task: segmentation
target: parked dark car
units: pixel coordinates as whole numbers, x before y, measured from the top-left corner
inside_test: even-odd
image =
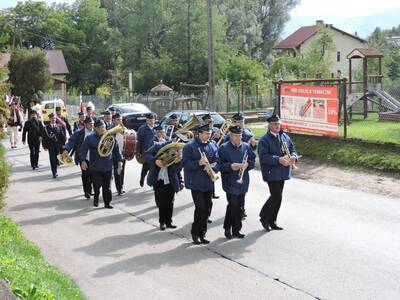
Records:
[[[220,128],[222,124],[223,124],[225,120],[219,113],[215,112],[211,112],[204,110],[183,110],[179,111],[173,111],[169,112],[160,120],[160,124],[163,125],[167,125],[169,121],[169,116],[173,114],[175,114],[180,117],[180,124],[185,124],[190,118],[194,113],[200,120],[202,116],[203,116],[208,113],[210,113],[212,118],[214,122],[214,126]]]
[[[108,107],[108,110],[111,106],[121,114],[124,126],[129,129],[133,129],[137,131],[140,126],[146,122],[146,114],[151,113],[151,110],[143,104],[139,103],[122,103],[120,104],[113,104]],[[157,120],[157,115],[156,118]]]

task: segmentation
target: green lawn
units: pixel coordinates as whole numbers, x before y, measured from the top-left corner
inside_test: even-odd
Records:
[[[86,299],[75,283],[55,267],[44,261],[39,248],[31,244],[22,234],[18,226],[7,217],[1,214],[0,215],[0,278],[8,281],[13,292],[22,299],[37,300],[62,299]]]
[[[382,170],[387,172],[399,174],[400,170],[400,145],[399,136],[396,140],[386,132],[400,125],[394,122],[382,123],[374,122],[369,120],[362,123],[357,121],[352,124],[350,129],[353,135],[359,130],[357,136],[358,139],[362,138],[365,142],[360,142],[351,138],[346,141],[324,137],[295,134],[290,134],[293,141],[299,154],[307,158],[323,162],[339,165],[355,166],[368,169]],[[247,124],[258,139],[266,132],[265,124],[257,123],[259,124]],[[370,142],[373,141],[378,141],[384,144],[375,144]],[[370,136],[369,140],[365,137]],[[367,130],[368,126],[371,129]]]
[[[362,139],[362,140],[375,142],[388,143],[400,144],[400,122],[383,121],[383,122],[378,121],[378,115],[375,113],[370,113],[365,121],[362,115],[353,115],[353,119],[352,123],[348,125],[347,130],[347,137],[350,138]],[[343,126],[340,126],[340,135],[343,136]]]
[[[375,113],[370,113],[365,121],[362,115],[354,115],[352,123],[347,126],[347,137],[350,139],[358,139],[369,142],[390,143],[396,144],[400,144],[400,122],[396,122],[386,121],[382,122],[378,121],[378,115]],[[246,126],[250,128],[256,135],[258,137],[265,133],[266,122],[258,122],[254,123],[248,123]],[[340,136],[344,136],[344,129],[342,124],[339,129]]]

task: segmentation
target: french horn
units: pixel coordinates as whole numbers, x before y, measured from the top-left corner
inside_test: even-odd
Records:
[[[116,126],[107,131],[102,135],[101,136],[98,146],[98,153],[100,157],[105,157],[110,156],[114,148],[116,141],[114,135],[118,133],[119,133],[123,134],[125,131],[125,127],[121,124],[120,124]]]
[[[162,147],[156,154],[156,159],[158,159],[162,161],[165,167],[171,166],[171,165],[179,162],[181,158],[181,152],[186,143],[181,142],[172,142]]]

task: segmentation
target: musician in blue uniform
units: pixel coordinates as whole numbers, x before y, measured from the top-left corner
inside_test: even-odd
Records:
[[[213,120],[210,113],[208,113],[201,117],[203,124],[204,125],[208,125],[211,129],[212,132],[211,139],[217,142],[221,136],[220,129],[214,126],[213,121]],[[213,201],[211,201],[208,218],[208,223],[212,223],[212,221],[210,218],[212,210],[213,205]],[[220,197],[219,196],[215,194],[215,190],[214,188],[212,195],[212,199],[217,199]]]
[[[72,150],[74,153],[74,160],[77,166],[83,159],[86,163],[89,167],[90,154],[88,152],[85,158],[80,159],[80,153],[81,147],[86,137],[93,133],[93,119],[87,116],[84,120],[84,128],[78,130],[74,132],[67,142],[64,147],[63,156],[66,157]],[[92,193],[92,183],[89,170],[85,170],[81,169],[81,176],[83,189],[85,198],[89,200]]]
[[[159,209],[159,216],[160,230],[164,230],[167,228],[176,228],[177,226],[173,224],[172,219],[175,193],[180,192],[180,184],[179,173],[181,170],[181,165],[180,161],[169,166],[165,166],[162,160],[156,158],[156,154],[161,148],[170,143],[164,140],[165,141],[156,142],[146,151],[145,158],[150,167],[150,171],[147,180],[147,184],[153,187],[155,196],[155,200]]]
[[[62,127],[56,123],[56,117],[54,113],[50,113],[49,116],[50,123],[44,127],[43,142],[43,148],[49,152],[49,157],[53,178],[58,177],[57,170],[58,162],[57,155],[60,154],[60,150],[65,143],[66,138],[64,134],[64,131]]]
[[[175,132],[181,128],[182,128],[182,125],[180,123],[180,117],[174,113],[169,116],[169,126],[166,133],[167,137],[171,139],[176,139],[177,137],[175,133]]]
[[[98,145],[102,135],[106,133],[105,124],[103,120],[99,119],[95,121],[95,132],[86,137],[81,147],[79,156],[81,167],[84,171],[89,170],[93,184],[94,192],[94,206],[97,207],[99,199],[100,189],[101,187],[105,208],[112,209],[111,203],[112,199],[112,195],[110,187],[112,174],[113,160],[118,161],[118,168],[122,169],[122,162],[123,158],[119,148],[118,143],[115,143],[110,155],[105,157],[101,157],[98,152]],[[88,153],[90,153],[90,165],[87,164],[86,159]]]
[[[107,110],[103,112],[102,111],[103,118],[104,116],[104,121],[106,126],[106,130],[107,130],[111,129],[114,125],[112,119],[112,115],[111,111]]]
[[[233,127],[234,126],[238,126],[242,129],[243,133],[242,134],[242,141],[247,143],[251,146],[253,150],[256,150],[257,145],[255,137],[253,133],[249,130],[244,128],[245,120],[244,115],[241,113],[237,113],[232,116]],[[247,215],[245,209],[245,202],[243,202],[242,205],[242,217],[243,219],[247,217]],[[224,138],[224,142],[230,141],[229,140],[229,131],[228,133]]]
[[[234,237],[242,239],[246,236],[240,232],[242,225],[242,205],[249,186],[249,175],[248,171],[254,168],[255,162],[255,154],[249,144],[242,141],[242,135],[243,131],[241,127],[237,126],[233,126],[229,128],[229,135],[230,141],[226,142],[220,146],[218,152],[220,160],[220,169],[222,180],[222,186],[227,196],[228,203],[225,216],[224,226],[226,238],[230,239]]]
[[[218,151],[216,143],[211,140],[211,129],[208,125],[204,125],[197,128],[198,133],[196,137],[185,145],[183,149],[183,156],[182,165],[184,169],[184,179],[185,187],[191,190],[192,197],[195,205],[194,220],[191,231],[194,244],[208,244],[209,242],[205,237],[207,230],[207,222],[215,180],[216,180],[214,172],[218,172]]]
[[[30,151],[30,161],[32,169],[34,170],[38,168],[39,154],[40,142],[42,138],[43,127],[42,123],[38,121],[37,116],[37,112],[34,110],[30,110],[30,119],[25,122],[23,130],[22,139],[23,144],[27,143],[26,142],[26,134],[29,137],[27,138]]]
[[[155,117],[153,113],[146,114],[146,123],[140,126],[137,132],[137,136],[136,155],[138,160],[144,159],[144,155],[145,151],[149,148],[150,143],[154,137],[154,129]],[[149,167],[148,163],[144,161],[142,167],[140,181],[140,186],[143,187],[145,178],[149,170]]]
[[[291,178],[291,169],[297,159],[297,152],[289,136],[281,130],[281,121],[278,115],[273,115],[267,119],[268,123],[268,132],[259,140],[258,151],[259,157],[263,180],[269,185],[270,196],[264,205],[259,215],[261,224],[267,231],[274,230],[280,230],[284,229],[276,224],[277,218],[281,204],[284,185],[285,181]],[[286,148],[288,153],[285,150],[285,146]]]

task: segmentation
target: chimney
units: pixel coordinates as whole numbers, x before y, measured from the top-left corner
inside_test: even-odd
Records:
[[[317,20],[316,22],[316,26],[319,28],[324,26],[324,21],[322,20]]]

